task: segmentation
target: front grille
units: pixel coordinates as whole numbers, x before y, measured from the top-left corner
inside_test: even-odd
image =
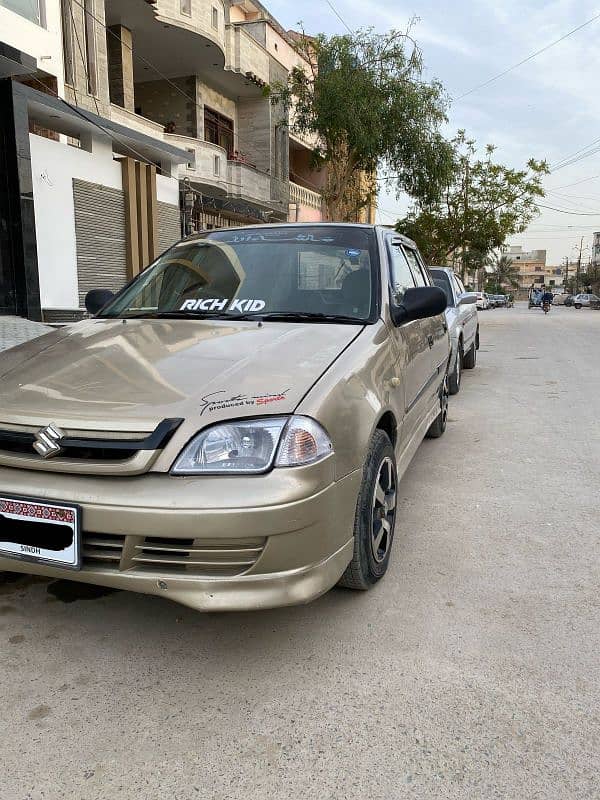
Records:
[[[105,534],[83,534],[82,541],[82,559],[84,564],[101,564],[102,566],[111,565],[119,567],[122,557],[123,548],[126,536],[109,535]]]
[[[132,571],[158,574],[162,576],[175,575],[191,575],[209,577],[232,577],[246,572],[258,559],[265,547],[266,538],[223,539],[144,537],[89,533],[82,533],[82,557],[84,566],[108,568],[120,571]]]
[[[181,418],[163,420],[151,433],[138,433],[130,435],[116,432],[80,431],[66,431],[58,441],[61,449],[59,456],[61,460],[102,462],[107,461],[127,461],[143,451],[155,451],[163,449],[168,443],[183,421]],[[42,460],[35,451],[36,429],[16,429],[14,425],[6,428],[0,427],[0,452]]]

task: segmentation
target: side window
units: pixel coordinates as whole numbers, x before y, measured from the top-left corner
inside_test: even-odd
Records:
[[[390,274],[391,286],[394,298],[399,304],[407,288],[414,288],[415,284],[413,276],[405,256],[403,249],[400,245],[395,245],[389,242],[390,268]]]
[[[416,254],[414,250],[404,247],[403,249],[413,274],[416,286],[420,287],[429,285],[429,281],[425,276],[423,269],[422,269]]]
[[[461,282],[456,275],[452,275],[452,281],[455,293],[457,298],[465,292],[464,287]]]

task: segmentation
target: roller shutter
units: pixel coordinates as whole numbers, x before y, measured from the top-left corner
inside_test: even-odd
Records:
[[[162,253],[172,245],[181,239],[181,232],[180,211],[178,207],[166,203],[158,202],[157,205],[158,229],[158,254]]]
[[[123,191],[84,181],[73,179],[73,186],[77,256],[78,289],[80,307],[84,307],[85,294],[92,288],[104,288],[118,291],[127,281],[125,213],[124,196]]]

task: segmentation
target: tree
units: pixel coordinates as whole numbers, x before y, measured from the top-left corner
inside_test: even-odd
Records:
[[[315,166],[326,166],[326,185],[322,193],[327,215],[330,220],[348,221],[373,197],[375,190],[373,177],[376,172],[423,203],[434,203],[442,185],[447,183],[453,164],[451,147],[439,131],[446,118],[446,102],[440,83],[423,81],[423,66],[421,53],[409,32],[392,31],[383,35],[368,29],[344,35],[310,37],[304,34],[296,35],[296,46],[306,65],[293,68],[286,84],[275,84],[267,88],[273,103],[284,103],[291,112],[291,129],[300,134],[317,140],[312,154]]]
[[[486,145],[483,157],[478,156],[475,141],[467,138],[464,131],[460,131],[452,141],[453,163],[451,177],[439,197],[430,202],[417,198],[406,217],[398,223],[397,229],[415,240],[429,263],[444,264],[450,261],[460,261],[462,274],[480,269],[491,252],[502,247],[509,236],[522,232],[539,212],[536,200],[544,196],[541,178],[550,172],[545,161],[529,160],[525,169],[514,169],[495,162],[493,156],[495,149],[493,145]]]
[[[495,288],[495,291],[500,292],[506,288],[519,289],[519,270],[510,257],[506,255],[495,253],[489,260],[489,264],[494,270],[490,278]]]

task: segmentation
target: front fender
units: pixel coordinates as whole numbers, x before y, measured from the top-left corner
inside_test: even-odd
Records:
[[[313,417],[323,425],[331,437],[335,453],[335,475],[338,480],[363,466],[370,439],[379,421],[386,412],[393,414],[399,437],[405,403],[405,389],[400,362],[385,323],[380,321],[374,325],[367,326],[309,391],[296,409],[296,413]]]

